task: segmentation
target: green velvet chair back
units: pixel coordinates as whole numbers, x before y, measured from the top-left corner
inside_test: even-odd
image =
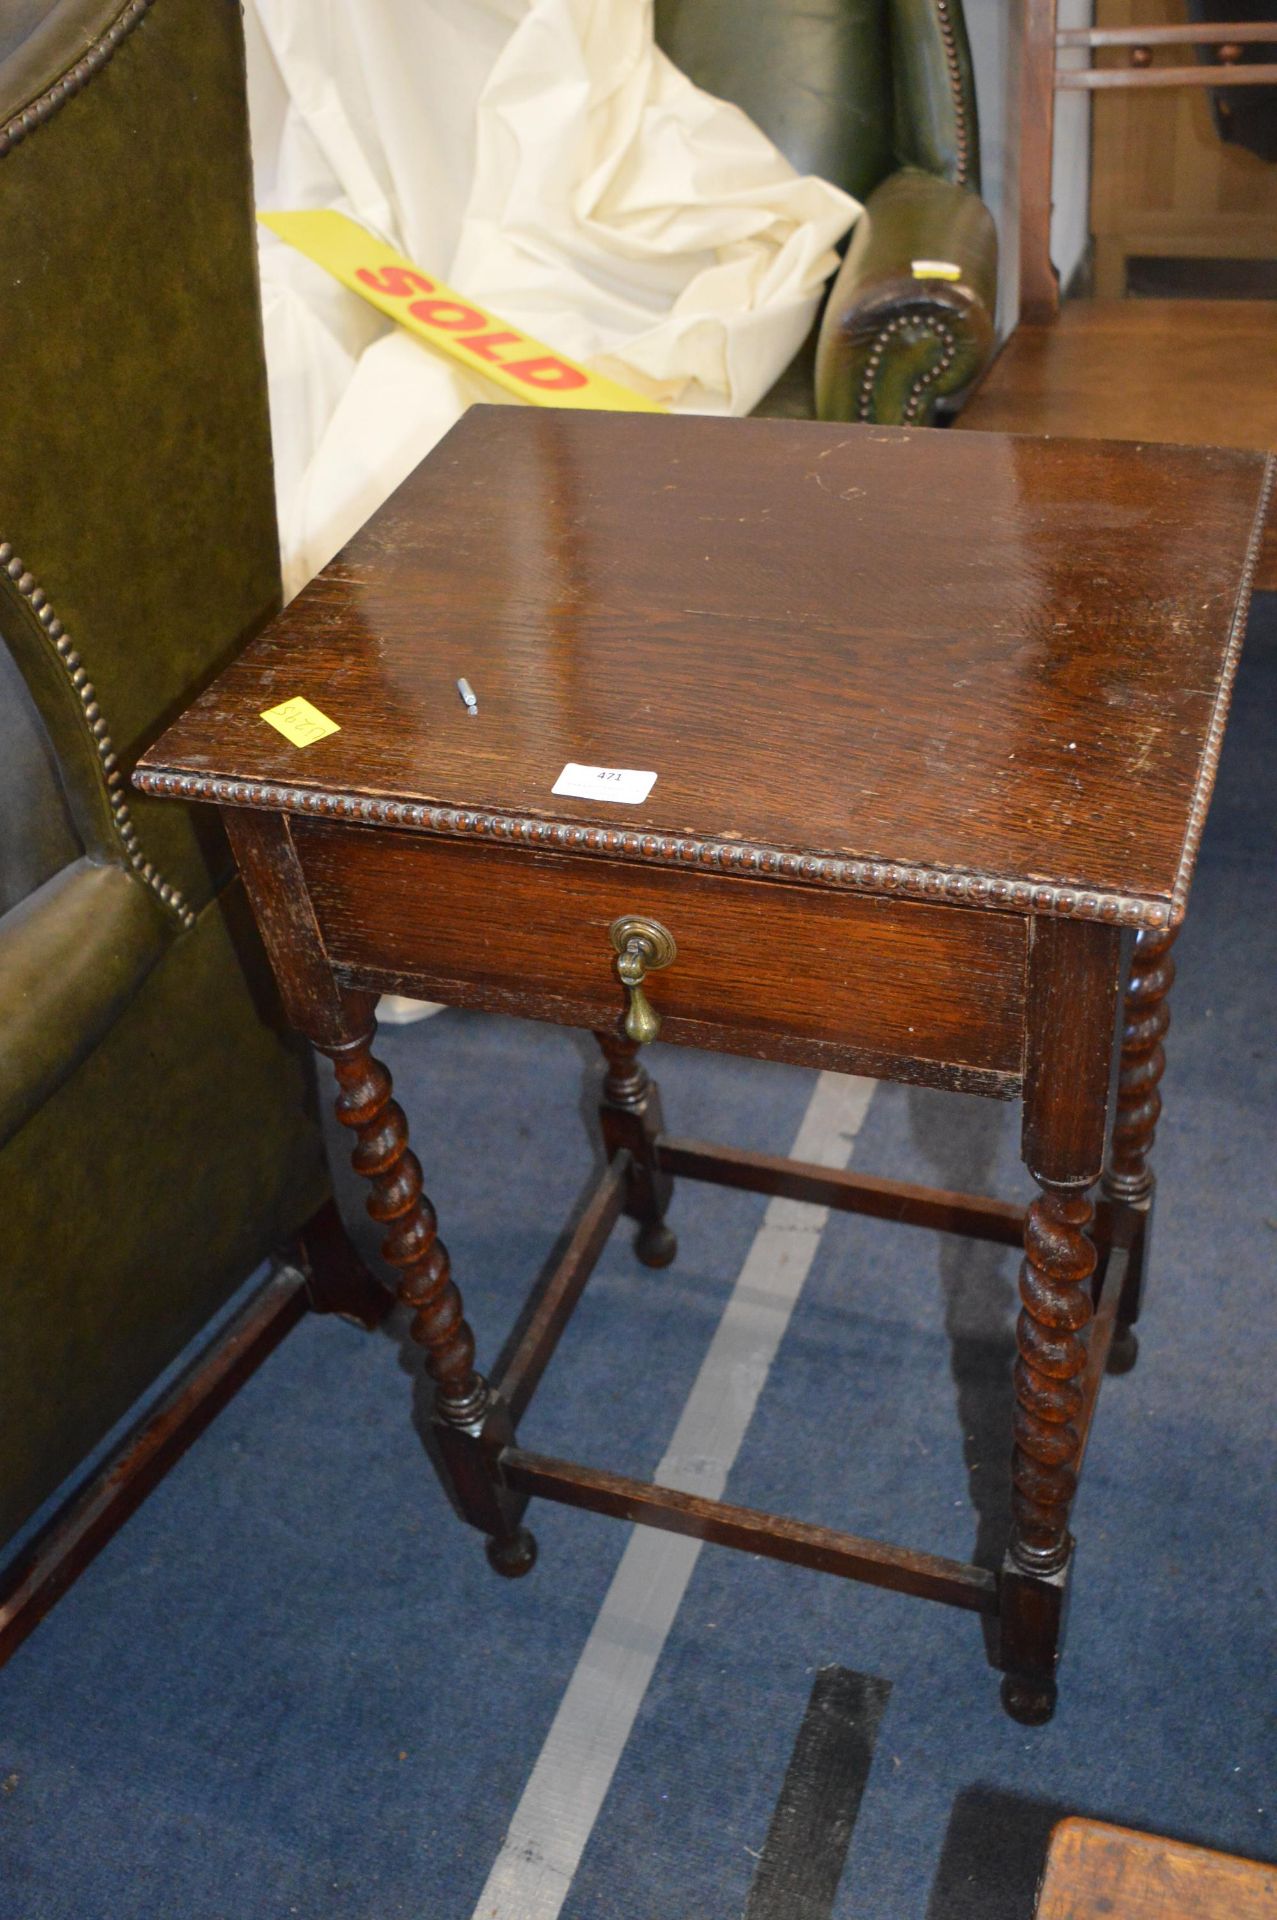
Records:
[[[814,173],[848,189],[862,201],[886,175],[907,164],[979,190],[978,135],[970,55],[960,0],[656,0],[656,37],[666,52],[700,87],[739,106],[755,120],[801,173]]]
[[[222,0],[0,0],[0,211],[5,259],[3,322],[4,459],[0,463],[0,1221],[0,1551],[273,1248],[287,1246],[329,1193],[307,1060],[280,1032],[272,987],[215,818],[132,794],[128,777],[140,751],[277,605],[280,591],[239,4]]]
[[[150,883],[173,918],[199,909],[230,873],[229,856],[212,824],[127,793],[127,775],[140,750],[278,603],[279,581],[263,347],[253,237],[241,28],[236,0],[19,0],[0,37],[0,221],[5,237],[5,453],[0,476],[0,634],[22,674],[54,749],[80,839],[91,852],[119,860]],[[30,739],[0,767],[0,806],[43,835],[50,783],[32,775],[40,750]],[[23,879],[11,861],[10,893]]]

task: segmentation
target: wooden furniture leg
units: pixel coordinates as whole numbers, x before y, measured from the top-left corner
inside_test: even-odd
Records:
[[[310,1217],[294,1241],[279,1256],[273,1272],[169,1386],[88,1478],[77,1486],[0,1577],[0,1667],[9,1658],[182,1456],[309,1310],[334,1313],[370,1331],[381,1323],[394,1303],[394,1295],[369,1272],[350,1241],[334,1202],[328,1200]]]
[[[1053,1712],[1072,1546],[1068,1525],[1082,1448],[1083,1376],[1089,1359],[1085,1334],[1093,1312],[1091,1283],[1098,1257],[1087,1231],[1095,1215],[1089,1192],[1101,1172],[1118,967],[1117,935],[1110,929],[1058,921],[1036,925],[1030,957],[1028,1055],[1024,1095],[1023,1157],[1041,1192],[1026,1214],[1015,1374],[1012,1528],[999,1589],[1004,1706],[1013,1717],[1030,1725],[1043,1724]]]
[[[678,1241],[664,1219],[673,1191],[673,1178],[658,1167],[656,1142],[664,1127],[659,1091],[639,1059],[639,1045],[619,1030],[597,1030],[596,1037],[607,1063],[599,1111],[605,1150],[610,1161],[624,1148],[631,1156],[624,1211],[640,1224],[634,1243],[637,1256],[648,1267],[665,1268],[675,1259]]]
[[[302,1227],[291,1259],[305,1278],[307,1302],[313,1311],[335,1314],[370,1331],[382,1323],[394,1304],[394,1295],[369,1271],[349,1238],[334,1201],[329,1198]]]
[[[1011,1716],[1029,1725],[1043,1724],[1053,1713],[1072,1541],[1067,1522],[1076,1484],[1080,1437],[1075,1422],[1083,1404],[1080,1377],[1087,1363],[1085,1331],[1092,1314],[1090,1283],[1098,1255],[1086,1231],[1094,1212],[1085,1187],[1072,1187],[1038,1177],[1042,1192],[1029,1209],[1020,1279],[1022,1307],[1017,1326],[1012,1494],[1013,1524],[1001,1587],[1003,1702]]]
[[[311,1305],[305,1276],[291,1259],[276,1269],[151,1406],[120,1443],[72,1493],[0,1575],[0,1667],[9,1658],[239,1390],[302,1319]]]
[[[351,1164],[371,1184],[367,1210],[387,1231],[381,1254],[401,1273],[397,1297],[413,1311],[412,1337],[425,1350],[426,1368],[436,1388],[434,1427],[443,1482],[461,1517],[488,1535],[488,1558],[496,1571],[513,1578],[531,1570],[536,1544],[520,1523],[527,1497],[502,1486],[496,1459],[515,1434],[509,1409],[474,1367],[474,1342],[415,1156],[409,1148],[406,1118],[394,1098],[390,1072],[371,1054],[376,994],[338,986],[307,892],[288,819],[281,814],[230,809],[225,816],[227,829],[291,1024],[332,1060],[338,1082],[337,1117],[357,1135]]]
[[[1093,243],[1093,274],[1092,297],[1098,300],[1119,300],[1125,298],[1127,287],[1127,250],[1124,237],[1097,235]]]
[[[1159,1086],[1165,1067],[1164,1038],[1170,1023],[1169,993],[1176,973],[1171,951],[1178,929],[1142,929],[1136,935],[1124,1003],[1115,1118],[1102,1183],[1104,1198],[1129,1214],[1130,1257],[1108,1364],[1109,1373],[1125,1373],[1134,1365],[1139,1346],[1133,1328],[1139,1316],[1146,1281],[1156,1181],[1149,1159],[1162,1106]]]
[[[474,1366],[475,1347],[445,1246],[438,1236],[435,1209],[424,1192],[420,1165],[409,1145],[406,1117],[394,1096],[390,1072],[370,1051],[375,1028],[370,995],[352,993],[341,996],[351,1009],[353,1030],[346,1040],[317,1043],[332,1062],[338,1083],[337,1118],[356,1135],[351,1164],[371,1184],[366,1210],[386,1230],[381,1256],[400,1273],[397,1297],[412,1311],[411,1336],[424,1350],[426,1369],[435,1386],[434,1429],[450,1492],[462,1517],[487,1534],[487,1554],[493,1569],[511,1579],[529,1572],[537,1556],[533,1535],[519,1524],[527,1499],[500,1486],[496,1464],[501,1448],[513,1442],[515,1432],[507,1409]]]

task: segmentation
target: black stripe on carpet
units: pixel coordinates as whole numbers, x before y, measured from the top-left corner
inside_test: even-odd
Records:
[[[878,1731],[891,1691],[891,1682],[832,1665],[818,1671],[746,1905],[744,1920],[830,1920],[875,1748]]]

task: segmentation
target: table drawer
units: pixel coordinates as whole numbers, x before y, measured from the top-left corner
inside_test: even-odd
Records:
[[[1022,1058],[1027,924],[1013,915],[897,901],[740,877],[689,872],[300,820],[293,823],[295,840],[330,960],[351,979],[447,1001],[594,1027],[612,1023],[625,1005],[608,928],[623,913],[656,918],[674,935],[678,958],[646,981],[666,1039],[872,1073],[1012,1093],[1019,1087]]]

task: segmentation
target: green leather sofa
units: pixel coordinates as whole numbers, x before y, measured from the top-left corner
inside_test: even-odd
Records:
[[[989,361],[995,341],[997,246],[995,224],[979,196],[979,135],[970,54],[960,0],[655,0],[656,38],[695,83],[743,108],[801,172],[817,174],[853,192],[865,207],[811,343],[757,411],[826,419],[925,424],[957,404]],[[915,261],[957,268],[957,279],[915,273]]]
[[[7,1542],[262,1260],[316,1221],[311,1248],[335,1229],[308,1057],[283,1031],[267,970],[217,821],[130,794],[126,778],[139,751],[279,603],[280,589],[250,182],[240,13],[234,0],[22,0],[0,14],[0,224],[5,232],[0,365],[4,440],[0,494],[0,1543]]]
[[[0,1551],[269,1252],[293,1241],[315,1303],[375,1319],[380,1309],[332,1211],[308,1059],[283,1032],[267,972],[216,820],[130,793],[127,775],[141,750],[277,606],[280,594],[247,137],[241,24],[236,0],[12,0],[0,13],[0,214],[5,236],[0,517]],[[956,0],[657,0],[659,35],[692,76],[751,111],[799,167],[827,173],[869,203],[824,315],[817,374],[822,414],[921,421],[974,376],[991,339],[993,228],[979,200],[969,61]],[[800,364],[771,405],[811,411],[811,367]],[[917,281],[910,262],[924,254],[960,264],[958,282]]]

